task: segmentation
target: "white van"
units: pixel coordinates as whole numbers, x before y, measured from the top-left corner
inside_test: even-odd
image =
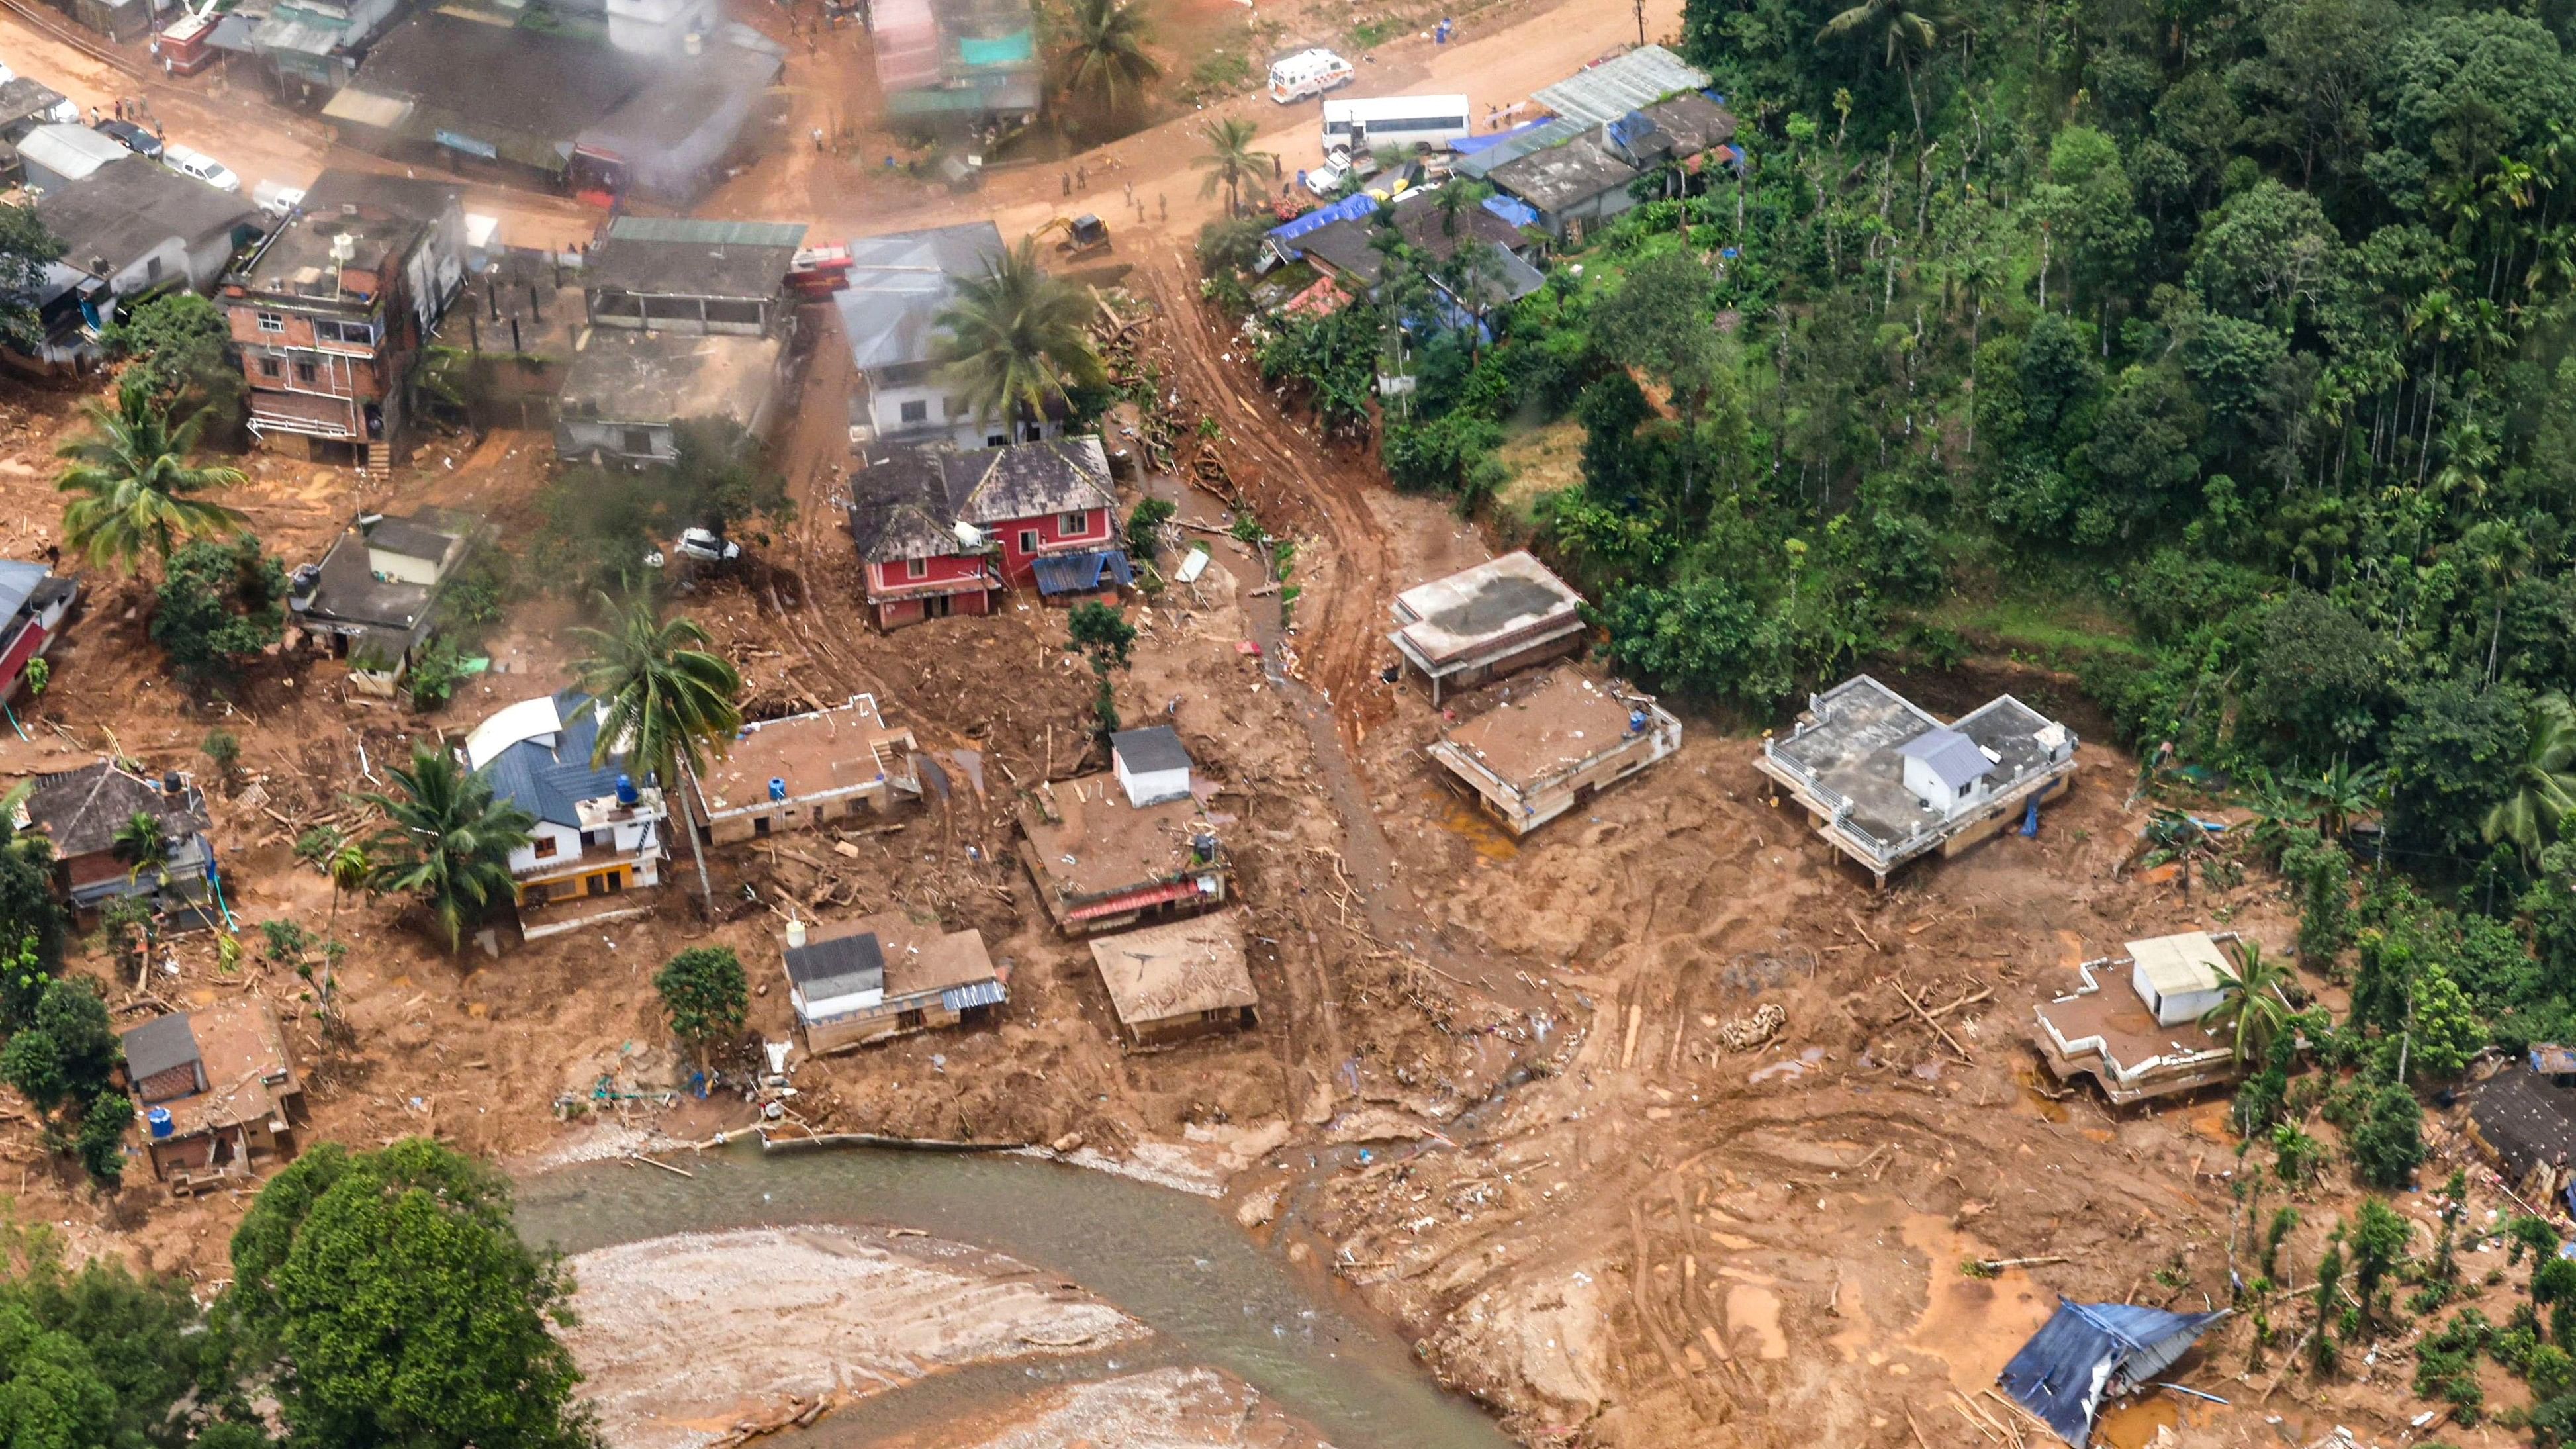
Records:
[[[1464,94],[1325,101],[1323,108],[1322,145],[1327,154],[1344,149],[1355,155],[1391,148],[1408,154],[1417,149],[1441,149],[1473,133],[1473,119],[1468,99]]]
[[[241,189],[240,179],[230,169],[211,157],[184,146],[172,143],[164,146],[160,160],[167,168],[206,183],[228,193],[238,193]]]
[[[1350,62],[1328,49],[1315,48],[1293,54],[1273,63],[1269,71],[1270,93],[1275,102],[1285,104],[1347,85],[1354,79],[1355,72]]]

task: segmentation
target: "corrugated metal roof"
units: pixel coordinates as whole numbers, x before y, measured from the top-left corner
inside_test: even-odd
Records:
[[[804,224],[653,217],[621,216],[611,223],[606,236],[614,240],[792,248],[800,246],[808,228]]]
[[[1494,169],[1525,156],[1571,140],[1582,134],[1585,128],[1576,122],[1562,119],[1550,119],[1508,134],[1506,140],[1459,159],[1452,168],[1456,173],[1482,180]]]
[[[2104,1397],[2149,1379],[2179,1359],[2206,1328],[2225,1314],[2225,1310],[2193,1315],[2119,1303],[2083,1304],[2062,1300],[2057,1312],[2006,1365],[1998,1379],[2007,1393],[2071,1444],[2087,1444],[2095,1415]]]
[[[1000,1004],[1007,998],[1006,988],[998,979],[971,983],[942,990],[941,997],[943,1006],[950,1011],[962,1011],[970,1008]]]
[[[1649,45],[1590,68],[1534,93],[1532,99],[1563,117],[1587,125],[1602,125],[1679,91],[1700,89],[1711,84],[1711,77],[1658,45]]]
[[[1950,789],[1955,790],[1982,779],[1994,766],[1973,739],[1955,729],[1942,727],[1923,733],[1897,747],[1900,755],[1920,760]]]
[[[1132,569],[1123,550],[1111,550],[1042,557],[1034,562],[1035,578],[1042,596],[1094,592],[1103,586],[1104,575],[1112,577],[1120,587],[1131,587],[1133,583]]]

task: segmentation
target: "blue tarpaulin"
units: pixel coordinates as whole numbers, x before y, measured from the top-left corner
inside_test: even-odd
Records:
[[[2093,1421],[2106,1397],[2131,1392],[2171,1366],[2225,1310],[2191,1315],[2121,1303],[2083,1304],[2062,1300],[2057,1312],[2004,1368],[1998,1380],[2011,1397],[2077,1449],[2089,1443]]]
[[[1469,155],[1552,124],[1554,117],[1543,117],[1504,130],[1457,139],[1450,143],[1450,149],[1454,154]]]
[[[1270,230],[1265,234],[1269,239],[1284,246],[1299,238],[1340,220],[1368,218],[1376,211],[1379,202],[1373,197],[1363,192],[1338,202],[1318,208]]]
[[[1041,557],[1033,562],[1034,576],[1042,596],[1092,593],[1104,588],[1104,579],[1113,579],[1119,587],[1133,587],[1133,573],[1128,558],[1122,549]]]
[[[1485,198],[1481,204],[1487,211],[1516,227],[1531,227],[1539,224],[1538,212],[1519,199],[1495,193]]]

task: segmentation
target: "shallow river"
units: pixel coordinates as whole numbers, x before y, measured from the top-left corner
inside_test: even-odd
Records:
[[[1250,1241],[1215,1202],[1112,1175],[1029,1158],[864,1149],[771,1156],[741,1145],[683,1160],[694,1179],[611,1161],[536,1174],[520,1184],[518,1218],[524,1237],[571,1253],[673,1233],[795,1223],[883,1224],[994,1249],[1073,1280],[1157,1331],[1157,1339],[1128,1352],[1028,1364],[987,1365],[932,1378],[826,1418],[800,1445],[863,1445],[880,1436],[970,1411],[996,1408],[1042,1384],[1096,1378],[1165,1363],[1201,1363],[1233,1373],[1346,1449],[1498,1449],[1511,1443],[1475,1405],[1441,1390],[1393,1334],[1339,1303],[1333,1283]]]

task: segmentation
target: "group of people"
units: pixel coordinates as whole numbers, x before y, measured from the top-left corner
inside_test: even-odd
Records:
[[[153,117],[142,101],[115,98],[112,107],[112,119],[144,126],[158,139],[163,137],[163,128],[157,117]],[[103,112],[101,107],[94,104],[89,108],[90,123],[94,128],[101,120],[109,118],[109,112]]]

